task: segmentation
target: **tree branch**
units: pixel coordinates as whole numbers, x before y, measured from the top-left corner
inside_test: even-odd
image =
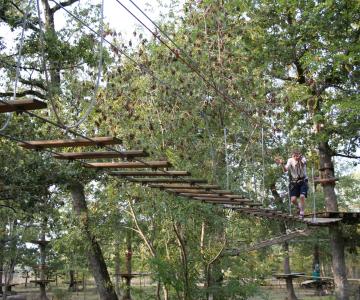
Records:
[[[63,7],[69,6],[76,2],[80,1],[78,0],[67,0],[69,1],[60,2],[60,4],[56,4],[53,8],[50,9],[51,13],[53,14],[57,11]]]
[[[0,207],[3,207],[8,208],[12,210],[16,213],[16,211],[13,207],[6,205],[0,204]]]
[[[36,96],[41,99],[45,100],[47,98],[43,94],[37,91],[31,90],[24,90],[26,91],[18,92],[15,94],[19,97],[22,97],[30,95]],[[13,92],[3,92],[5,93],[0,93],[0,98],[8,97],[12,97],[13,96]]]
[[[147,246],[152,256],[155,257],[156,255],[155,250],[152,244],[148,239],[140,227],[134,211],[131,202],[132,201],[128,199],[129,209],[136,227],[140,236],[143,240]]]
[[[360,159],[360,156],[350,155],[345,154],[341,153],[335,153],[333,156],[343,157],[353,159]]]
[[[42,81],[36,80],[31,80],[25,79],[20,77],[19,80],[21,83],[32,86],[35,86],[45,91],[48,89],[44,86]]]

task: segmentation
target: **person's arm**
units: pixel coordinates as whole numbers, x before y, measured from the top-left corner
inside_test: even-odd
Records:
[[[283,172],[287,172],[288,170],[287,164],[285,164],[284,160],[280,158],[276,158],[275,161],[278,165],[281,165]]]

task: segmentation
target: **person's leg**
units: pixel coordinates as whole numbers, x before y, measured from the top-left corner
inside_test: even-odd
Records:
[[[300,186],[296,183],[292,182],[290,185],[291,189],[290,190],[291,202],[295,205],[296,209],[296,213],[298,214],[300,210],[300,208],[297,199],[300,195]]]
[[[291,202],[297,207],[298,207],[297,196],[291,196]]]
[[[307,180],[305,180],[300,187],[300,206],[299,204],[300,209],[300,213],[303,217],[304,216],[305,204],[305,199],[307,196],[308,185],[307,184]]]
[[[302,194],[300,196],[300,202],[299,206],[300,210],[300,215],[304,216],[305,202],[305,196],[306,195]]]

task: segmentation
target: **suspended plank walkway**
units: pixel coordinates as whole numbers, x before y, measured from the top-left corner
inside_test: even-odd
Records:
[[[262,248],[271,246],[276,244],[280,244],[286,241],[302,236],[307,236],[311,234],[313,230],[307,229],[305,230],[294,230],[289,232],[289,233],[276,237],[256,243],[247,247],[243,247],[238,249],[226,249],[225,253],[230,256],[237,256],[243,253],[260,249]]]
[[[84,163],[84,167],[90,168],[109,169],[138,169],[133,171],[117,171],[108,172],[109,175],[122,178],[127,181],[146,185],[151,188],[156,188],[180,197],[184,197],[196,201],[220,205],[227,209],[231,209],[250,216],[278,220],[300,222],[312,226],[326,226],[341,222],[349,224],[356,224],[360,223],[360,213],[341,213],[337,212],[319,213],[315,215],[307,216],[302,220],[297,216],[289,215],[283,212],[265,208],[261,208],[261,203],[252,201],[240,195],[233,194],[233,192],[228,190],[222,190],[220,186],[213,184],[208,184],[207,180],[199,178],[185,178],[191,174],[187,171],[167,170],[172,166],[171,163],[165,160],[151,161],[141,161],[135,157],[144,157],[149,155],[143,150],[129,150],[120,152],[114,151],[92,152],[64,152],[53,155],[57,159],[67,159],[71,160],[82,159],[106,159],[110,158],[133,159],[137,161],[105,162],[98,162]],[[29,141],[18,144],[25,148],[39,150],[39,149],[69,147],[103,146],[121,144],[121,140],[114,137],[94,137],[90,138],[82,138],[62,140],[51,140]],[[144,169],[151,167],[152,171],[144,171]]]

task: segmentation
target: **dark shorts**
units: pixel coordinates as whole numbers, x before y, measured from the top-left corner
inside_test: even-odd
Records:
[[[305,195],[303,196],[307,197],[308,187],[308,180],[306,179],[304,180],[303,180],[295,182],[291,182],[289,186],[290,193],[290,197],[297,196],[295,197],[300,197],[300,195]]]

